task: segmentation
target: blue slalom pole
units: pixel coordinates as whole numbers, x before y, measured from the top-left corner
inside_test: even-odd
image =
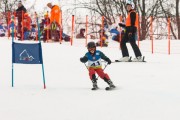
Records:
[[[12,21],[12,87],[14,87],[14,70],[13,57],[13,53],[14,45],[13,47],[14,41],[14,21]]]
[[[41,52],[42,66],[42,73],[43,77],[42,75],[43,79],[44,89],[46,89],[46,84],[45,79],[44,68],[43,59],[42,50],[40,38],[40,26],[38,21],[38,17],[35,19],[37,20],[38,32],[38,40],[40,44],[40,45],[41,50],[40,48]]]

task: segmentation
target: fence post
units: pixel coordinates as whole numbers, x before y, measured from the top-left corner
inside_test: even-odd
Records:
[[[139,19],[140,21],[139,17],[140,17],[138,13],[138,18],[137,22],[138,20],[137,33],[138,45],[139,48],[140,46],[140,24],[138,23],[140,23]]]
[[[104,16],[102,16],[102,20],[101,31],[100,44],[102,48],[103,37],[104,27]]]
[[[121,44],[120,44],[122,39],[121,38],[122,28],[120,26],[119,31],[119,49],[121,49]],[[122,16],[121,14],[119,18],[121,24],[122,21]]]
[[[150,20],[150,32],[151,36],[150,34],[151,42],[152,54],[154,53],[154,47],[153,34],[153,17],[151,15]]]
[[[74,15],[72,15],[72,28],[71,39],[71,43],[70,41],[72,47],[73,41],[73,39],[74,35],[73,37],[74,31]]]
[[[24,11],[22,11],[22,28],[19,29],[23,29],[21,31],[22,36],[21,34],[21,40],[25,39],[24,38]]]
[[[87,37],[88,34],[88,15],[86,15],[86,38],[85,47],[87,44],[88,35]]]
[[[170,56],[170,24],[171,26],[170,21],[170,17],[168,17],[168,53]]]
[[[7,19],[8,23],[7,21],[8,26],[7,24],[8,28],[8,40],[10,36],[10,24],[9,26],[10,22],[10,12],[8,10],[8,15]]]
[[[59,27],[60,33],[60,45],[62,42],[62,36],[63,32],[62,25],[62,10],[60,13],[60,29]]]

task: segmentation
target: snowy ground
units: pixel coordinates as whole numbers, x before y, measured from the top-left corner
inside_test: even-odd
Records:
[[[91,82],[89,79],[87,70],[84,65],[80,63],[79,58],[84,55],[87,50],[84,46],[85,46],[84,40],[75,40],[73,47],[68,43],[59,44],[55,43],[42,43],[47,90],[43,90],[43,85],[41,69],[41,65],[14,65],[15,75],[14,77],[15,81],[15,87],[11,88],[11,61],[12,57],[11,50],[11,39],[0,38],[0,54],[1,58],[0,67],[0,119],[3,120],[180,120],[180,79],[179,75],[180,61],[180,41],[175,40],[171,42],[171,55],[168,56],[167,41],[155,41],[154,45],[154,54],[151,53],[151,42],[147,40],[140,43],[140,47],[143,53],[146,57],[147,63],[114,63],[108,66],[105,71],[108,73],[114,83],[117,87],[117,89],[112,91],[105,91],[104,89],[107,85],[99,78],[98,83],[100,90],[96,91],[91,91]],[[110,41],[109,48],[97,48],[100,50],[113,60],[117,59],[121,57],[121,52],[118,48],[118,44]],[[129,53],[134,57],[133,51]]]

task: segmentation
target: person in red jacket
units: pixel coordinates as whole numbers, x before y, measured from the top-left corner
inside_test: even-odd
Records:
[[[29,33],[31,29],[31,22],[32,22],[30,17],[29,17],[28,13],[25,13],[24,16],[24,18],[22,22],[22,28],[24,35],[23,39],[24,38],[25,39],[29,39]]]
[[[129,61],[129,53],[127,48],[126,43],[129,41],[132,47],[135,54],[135,58],[132,60],[136,62],[141,61],[143,61],[144,58],[143,58],[140,50],[136,43],[135,39],[136,31],[137,33],[138,23],[138,15],[134,9],[133,10],[134,4],[134,3],[130,1],[129,3],[128,1],[126,5],[128,13],[126,20],[126,24],[125,25],[121,23],[119,23],[120,28],[121,27],[124,27],[126,32],[125,33],[123,38],[120,44],[121,44],[121,46],[122,56],[123,56],[120,60],[120,61],[127,62]]]

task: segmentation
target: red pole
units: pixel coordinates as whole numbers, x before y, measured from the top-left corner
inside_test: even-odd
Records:
[[[168,53],[170,56],[170,24],[171,26],[170,21],[170,17],[168,17]]]
[[[74,35],[73,37],[74,29],[74,15],[72,15],[72,28],[71,41],[71,47],[73,43],[73,39]]]
[[[8,40],[10,36],[10,30],[9,26],[10,22],[10,12],[8,12]]]
[[[61,10],[60,19],[60,30],[59,28],[60,32],[60,43],[62,43],[62,35],[63,31],[62,26],[62,12]]]
[[[138,21],[138,25],[137,32],[138,43],[138,47],[140,47],[140,33],[139,29],[140,31],[139,18],[139,13],[138,15],[138,19],[137,17]]]
[[[151,24],[150,29],[151,36],[150,34],[151,42],[152,54],[154,53],[154,48],[152,47],[154,47],[153,43],[154,45],[153,40],[153,19],[151,15],[150,20]]]
[[[100,44],[102,48],[103,37],[104,27],[104,16],[102,16],[102,20],[101,31]]]
[[[87,42],[88,36],[87,38],[88,30],[88,15],[86,15],[86,41],[85,46],[87,46]]]
[[[24,31],[23,26],[24,28],[24,21],[23,23],[24,17],[24,11],[22,11],[22,29],[21,27],[22,31],[22,35],[21,38],[23,41],[24,37]]]
[[[120,45],[121,41],[121,36],[122,28],[120,26],[120,28],[119,31],[120,29],[119,34],[120,32],[119,37],[119,47],[121,50],[121,43]],[[120,15],[120,24],[122,21],[122,15]]]
[[[36,27],[36,41],[38,41],[38,33],[37,26],[38,28],[37,19],[37,13],[35,11],[35,15]]]
[[[14,12],[14,28],[15,40],[17,36],[16,23],[16,12]]]

